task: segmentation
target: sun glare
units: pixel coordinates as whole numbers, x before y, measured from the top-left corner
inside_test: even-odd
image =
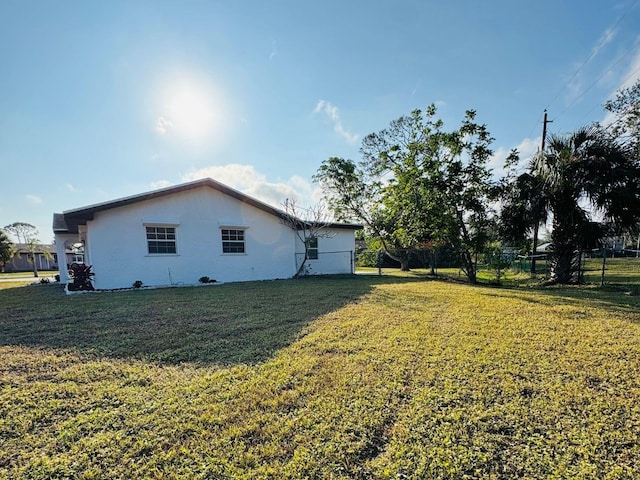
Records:
[[[173,81],[164,90],[162,96],[162,108],[156,129],[159,133],[179,137],[191,143],[208,143],[219,136],[223,127],[222,120],[224,107],[214,89],[201,82],[191,80]]]

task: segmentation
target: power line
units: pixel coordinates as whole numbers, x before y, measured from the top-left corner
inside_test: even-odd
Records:
[[[539,116],[536,120],[535,124],[533,125],[528,134],[526,137],[526,138],[530,138],[534,131],[538,126],[540,124],[540,120]]]
[[[623,60],[629,55],[640,42],[640,36],[633,45],[614,63],[608,68],[593,82],[577,97],[555,118],[559,118],[563,115],[570,109],[592,88],[605,76],[610,72]],[[637,72],[640,68],[635,70],[622,81],[621,84],[622,85]],[[589,115],[597,107],[595,106],[586,114]]]
[[[578,68],[573,75],[559,90],[553,98],[547,105],[545,112],[555,102],[560,95],[578,75],[583,68],[589,63],[606,43],[618,26],[627,16],[640,1],[640,0],[635,0],[631,5],[618,19],[613,26],[608,29],[608,34],[601,39],[588,57]],[[575,105],[576,102],[581,98],[603,78],[608,73],[626,57],[640,42],[640,37],[622,56],[603,73],[567,107],[558,115],[554,118],[559,118]],[[530,138],[534,131],[541,122],[539,116],[525,138]],[[625,82],[640,69],[640,67],[626,77],[622,84]]]
[[[578,75],[583,68],[592,60],[606,43],[617,27],[636,5],[640,0],[636,0],[616,22],[612,27],[608,29],[608,34],[602,38],[595,48],[593,48],[591,53],[583,63],[578,68],[573,75],[560,89],[553,98],[546,108],[548,109],[557,99],[561,93],[565,90]]]

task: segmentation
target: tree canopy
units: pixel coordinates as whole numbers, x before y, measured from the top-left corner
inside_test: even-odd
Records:
[[[5,266],[13,257],[15,253],[15,247],[13,243],[8,236],[4,230],[0,230],[0,271],[4,271]]]
[[[18,239],[18,243],[28,243],[31,238],[37,238],[38,232],[35,226],[31,224],[23,222],[15,222],[2,228],[13,235]]]
[[[566,135],[548,135],[546,151],[537,153],[530,164],[528,171],[513,179],[505,191],[501,216],[503,229],[513,237],[524,234],[530,229],[551,219],[551,242],[553,246],[550,268],[550,283],[572,283],[578,281],[580,251],[592,248],[607,235],[622,232],[636,225],[640,214],[640,162],[634,152],[633,142],[623,141],[612,132],[595,124]]]
[[[621,89],[617,92],[615,98],[606,102],[604,108],[613,114],[615,119],[609,127],[613,135],[619,138],[631,138],[635,142],[637,147],[640,142],[640,79],[633,86]],[[638,150],[636,147],[636,154]]]
[[[441,119],[436,118],[436,106],[432,105],[423,111],[418,109],[391,122],[388,128],[364,137],[361,148],[362,160],[357,164],[351,160],[333,157],[323,162],[314,178],[321,185],[330,208],[339,219],[364,222],[371,234],[380,240],[386,252],[401,263],[403,269],[408,269],[408,251],[426,243],[445,245],[452,248],[458,255],[464,272],[472,283],[476,281],[476,256],[483,247],[487,238],[490,219],[489,195],[492,188],[491,177],[487,162],[492,153],[490,146],[493,141],[485,125],[477,123],[475,110],[467,111],[459,128],[447,132]]]

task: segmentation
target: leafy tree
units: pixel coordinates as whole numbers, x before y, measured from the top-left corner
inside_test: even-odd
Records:
[[[19,243],[27,244],[29,241],[29,239],[37,237],[38,232],[35,226],[31,224],[22,222],[15,222],[11,224],[4,227],[3,229],[8,232],[14,235],[17,239]]]
[[[550,135],[545,152],[539,153],[534,157],[530,173],[538,180],[541,194],[545,199],[545,212],[553,217],[551,239],[553,245],[550,282],[564,284],[578,281],[579,257],[575,254],[595,240],[610,234],[612,230],[593,221],[593,213],[597,214],[605,223],[618,232],[636,225],[640,212],[640,162],[634,154],[632,142],[622,142],[597,124],[577,130],[569,135]]]
[[[614,114],[616,120],[611,124],[610,129],[615,137],[627,137],[632,138],[635,142],[637,148],[640,141],[640,79],[632,86],[618,91],[615,99],[607,101],[604,106],[606,110]]]
[[[7,263],[12,259],[15,253],[15,247],[6,233],[2,230],[0,230],[0,272],[4,272],[4,269]]]
[[[391,122],[388,128],[364,138],[361,149],[362,160],[358,166],[352,161],[334,157],[324,161],[314,178],[322,187],[330,207],[339,218],[362,221],[381,241],[388,255],[401,263],[401,268],[407,269],[410,250],[425,243],[451,246],[457,252],[464,271],[470,281],[476,282],[477,255],[485,244],[490,209],[488,200],[491,189],[490,173],[486,164],[492,152],[489,148],[492,139],[485,126],[475,122],[475,111],[467,111],[460,127],[452,132],[445,132],[443,122],[436,118],[436,107],[432,104],[424,111],[418,110]]]
[[[321,165],[313,179],[322,185],[328,206],[338,220],[345,221],[359,221],[364,223],[368,230],[369,246],[373,245],[377,239],[390,257],[401,263],[402,270],[408,270],[408,250],[413,242],[413,236],[417,234],[412,230],[411,225],[402,224],[403,217],[390,210],[384,208],[383,185],[379,178],[372,177],[363,168],[352,161],[332,156]]]

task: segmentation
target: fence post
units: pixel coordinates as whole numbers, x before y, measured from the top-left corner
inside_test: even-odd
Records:
[[[604,248],[603,249],[603,257],[602,268],[601,283],[601,287],[605,286],[604,285],[605,272],[606,260],[607,251],[606,247]]]

